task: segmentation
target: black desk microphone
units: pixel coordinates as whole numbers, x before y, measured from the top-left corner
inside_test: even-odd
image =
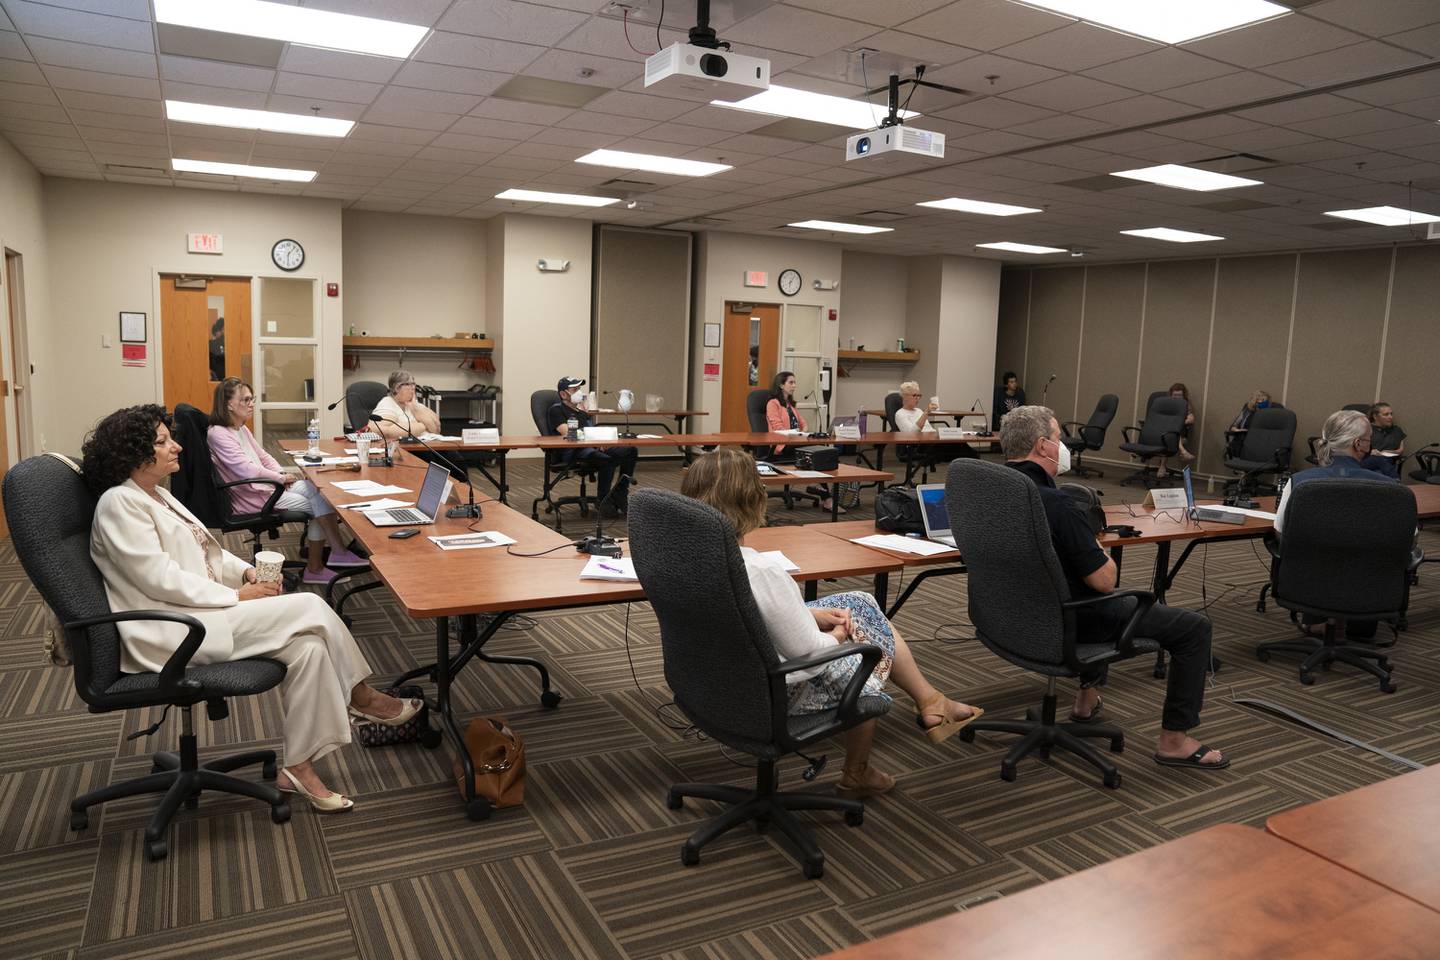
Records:
[[[597,524],[595,534],[573,542],[578,552],[595,556],[604,556],[614,558],[621,558],[623,552],[615,538],[603,535],[604,514],[601,508],[607,504],[613,505],[618,494],[622,493],[633,480],[629,475],[622,474],[610,492],[597,506]]]
[[[419,443],[453,473],[457,473],[464,478],[468,492],[468,502],[449,508],[446,512],[446,518],[459,518],[478,519],[484,517],[480,505],[476,503],[473,483],[469,479],[468,470],[463,470],[421,438],[409,432],[407,428],[395,421],[372,414],[370,421],[377,423],[389,423],[403,430],[407,430],[407,439],[413,439]],[[387,445],[387,465],[391,465],[388,461],[388,442]]]

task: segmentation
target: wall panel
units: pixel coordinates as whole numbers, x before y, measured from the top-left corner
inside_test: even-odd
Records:
[[[1047,380],[1052,373],[1057,377],[1050,390],[1047,402],[1061,420],[1074,419],[1074,380],[1079,349],[1082,305],[1085,277],[1083,267],[1035,271],[1032,289],[1027,362],[1022,384],[1030,403],[1040,403]]]
[[[994,374],[996,383],[1007,369],[1023,374],[1026,358],[1026,335],[1032,271],[1028,269],[1004,269],[1001,277],[999,301],[996,360]]]
[[[1427,246],[1400,248],[1397,252],[1383,372],[1379,398],[1394,405],[1398,423],[1407,431],[1406,450],[1412,452],[1429,443],[1440,441],[1440,408],[1436,395],[1436,362],[1440,355],[1440,243]],[[1413,468],[1413,463],[1406,463],[1406,470]]]
[[[1100,396],[1112,392],[1120,398],[1116,416],[1107,433],[1105,447],[1095,455],[1103,457],[1125,457],[1116,447],[1123,439],[1121,428],[1130,424],[1135,384],[1135,368],[1138,361],[1146,267],[1144,263],[1088,267],[1084,325],[1075,420],[1087,420]]]
[[[1166,389],[1175,381],[1187,384],[1197,420],[1205,413],[1201,403],[1209,342],[1216,260],[1153,262],[1149,268],[1136,419],[1143,418],[1145,404],[1151,392]],[[1201,444],[1202,436],[1197,430],[1187,445],[1192,453]]]

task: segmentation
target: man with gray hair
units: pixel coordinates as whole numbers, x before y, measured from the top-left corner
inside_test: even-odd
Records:
[[[1056,555],[1067,580],[1071,600],[1111,594],[1118,586],[1118,566],[1098,541],[1080,504],[1056,487],[1055,476],[1069,470],[1069,451],[1062,441],[1059,424],[1050,408],[1031,405],[1014,409],[1001,420],[1000,440],[1007,463],[1033,481],[1039,490]],[[1153,640],[1171,655],[1160,733],[1154,758],[1158,764],[1216,771],[1230,765],[1227,756],[1187,735],[1199,723],[1207,667],[1210,662],[1211,628],[1208,620],[1193,612],[1158,604],[1149,607],[1137,626],[1135,636]],[[1134,598],[1118,598],[1074,612],[1077,641],[1084,643],[1111,643],[1134,609]],[[1102,702],[1097,688],[1107,679],[1104,665],[1092,675],[1082,675],[1070,721],[1078,724],[1100,721]]]

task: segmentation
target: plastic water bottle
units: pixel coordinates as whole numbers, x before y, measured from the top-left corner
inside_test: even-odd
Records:
[[[571,415],[567,421],[567,429],[566,438],[570,440],[575,440],[580,439],[579,434],[579,422],[577,416]]]
[[[859,433],[862,438],[867,434],[868,417],[863,404],[859,409],[857,416],[857,422],[859,426]]]
[[[307,433],[307,439],[308,443],[307,456],[316,457],[320,455],[319,442],[319,423],[318,418],[312,418],[309,422]]]

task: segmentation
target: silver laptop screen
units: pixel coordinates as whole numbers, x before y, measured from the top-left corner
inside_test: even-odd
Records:
[[[939,533],[948,533],[951,529],[945,498],[945,488],[939,484],[934,486],[921,486],[918,490],[921,506],[924,513],[927,532],[932,535]]]
[[[429,463],[421,491],[417,499],[417,510],[433,520],[436,516],[447,487],[448,473],[445,467],[435,463]]]

